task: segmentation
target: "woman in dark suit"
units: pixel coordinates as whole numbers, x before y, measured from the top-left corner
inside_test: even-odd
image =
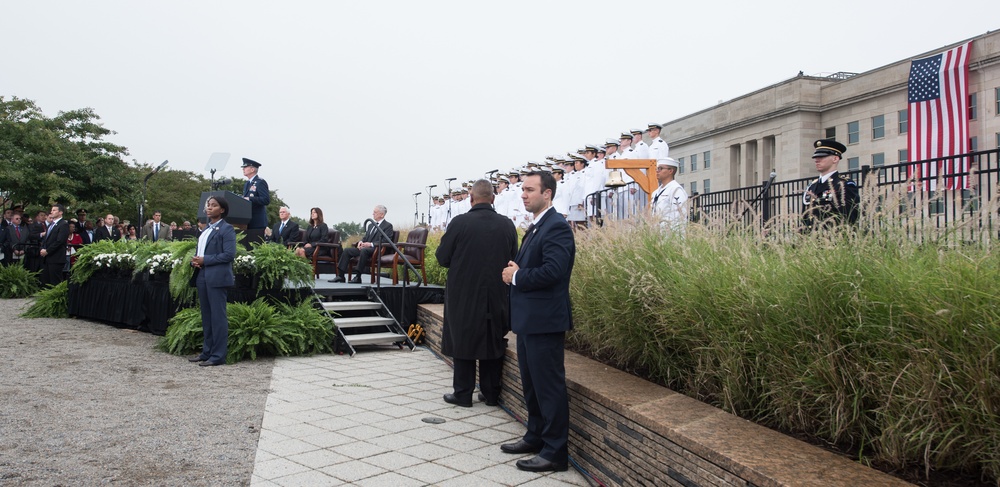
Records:
[[[309,224],[303,239],[304,244],[303,247],[296,249],[296,254],[306,258],[311,259],[317,243],[326,241],[329,231],[327,224],[324,223],[322,210],[317,207],[311,209],[311,214]]]
[[[199,296],[204,336],[203,349],[200,355],[189,359],[192,362],[200,362],[199,366],[214,366],[226,363],[228,339],[228,318],[226,310],[227,298],[227,288],[234,285],[234,277],[232,265],[236,255],[236,237],[234,228],[223,219],[228,214],[229,205],[225,198],[220,196],[211,196],[206,200],[205,209],[209,224],[199,237],[195,255],[192,259],[192,266],[196,267],[194,279]]]

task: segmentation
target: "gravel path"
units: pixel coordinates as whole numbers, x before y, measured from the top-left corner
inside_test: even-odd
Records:
[[[106,484],[130,485],[247,485],[250,481],[273,364],[270,358],[220,367],[199,367],[183,358],[155,350],[156,336],[83,320],[19,318],[29,300],[0,300],[0,486],[19,485],[70,486]]]

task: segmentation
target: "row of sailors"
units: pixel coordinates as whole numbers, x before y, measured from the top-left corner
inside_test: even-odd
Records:
[[[577,154],[548,156],[546,163],[529,162],[527,166],[498,177],[494,181],[496,192],[494,207],[497,212],[510,218],[516,226],[526,228],[531,222],[532,215],[525,210],[521,198],[521,177],[529,172],[540,170],[553,172],[558,184],[553,203],[554,208],[571,222],[582,224],[590,217],[597,216],[597,204],[590,195],[604,189],[610,172],[606,165],[607,159],[663,159],[668,157],[670,147],[660,136],[662,125],[651,122],[646,130],[634,129],[622,133],[618,139],[608,139],[604,145],[589,145],[579,150]],[[442,197],[437,197],[429,215],[431,227],[444,230],[452,218],[468,211],[470,207],[467,187]],[[606,209],[616,204],[635,205],[640,201],[634,188],[608,194],[608,201],[601,206]],[[623,174],[624,183],[631,183],[633,179]],[[643,139],[644,132],[650,135],[649,145]]]

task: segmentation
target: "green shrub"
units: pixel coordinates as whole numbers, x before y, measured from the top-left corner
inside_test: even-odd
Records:
[[[4,266],[0,265],[0,299],[25,298],[34,294],[40,289],[39,272],[32,272],[27,270],[23,265],[16,264],[14,265]]]
[[[168,286],[170,294],[179,305],[190,305],[196,303],[197,292],[195,287],[190,285],[190,281],[194,274],[195,269],[191,265],[191,261],[197,251],[197,239],[189,239],[181,241],[173,241],[170,246],[172,260],[179,263],[173,266],[170,277]]]
[[[276,287],[282,287],[286,280],[294,287],[312,287],[315,281],[312,267],[310,262],[297,256],[285,246],[274,243],[254,243],[250,253],[253,257],[253,264],[256,272],[259,277],[258,291],[262,291]]]
[[[68,281],[64,281],[59,284],[50,288],[42,290],[34,294],[34,299],[30,307],[21,316],[28,318],[68,318]]]
[[[333,323],[307,301],[295,306],[281,304],[273,305],[263,298],[249,304],[231,303],[227,305],[229,328],[227,363],[234,363],[244,359],[256,360],[257,356],[297,356],[332,352],[335,334]],[[162,351],[179,355],[199,353],[203,345],[203,337],[200,310],[196,308],[188,308],[181,311],[170,320],[170,326],[158,345]]]
[[[980,471],[993,480],[1000,478],[1000,314],[1000,261],[988,238],[966,227],[938,229],[898,223],[888,215],[869,210],[858,229],[800,234],[748,230],[721,220],[689,226],[685,237],[664,234],[653,225],[608,224],[604,229],[578,232],[576,261],[571,288],[575,329],[567,336],[571,347],[763,425],[812,436],[857,451],[861,460],[895,466]]]

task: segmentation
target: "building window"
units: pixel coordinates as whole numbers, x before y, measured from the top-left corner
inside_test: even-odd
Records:
[[[686,158],[682,157],[678,159],[679,169],[679,174],[684,174],[685,172],[685,159]]]
[[[999,132],[995,134],[996,138],[996,144],[997,148],[1000,148],[1000,132]]]
[[[697,183],[696,181],[692,181],[690,184],[691,195],[697,193]]]
[[[697,154],[692,154],[690,157],[690,168],[691,172],[693,172],[697,171]]]
[[[860,128],[859,121],[856,121],[847,123],[848,140],[848,144],[856,144],[859,142],[859,138]]]
[[[711,164],[711,153],[710,151],[707,151],[703,152],[703,168],[705,169],[709,169]]]
[[[899,126],[899,134],[908,133],[908,110],[903,109],[898,112]]]
[[[703,182],[703,193],[709,193],[711,188],[710,179],[704,179]]]
[[[908,159],[908,149],[902,149],[898,151],[898,162],[900,163],[909,162]]]
[[[851,157],[853,158],[848,158],[848,168],[850,171],[854,171],[858,169],[859,169],[859,158],[857,157]]]
[[[1000,87],[996,88],[995,89],[995,97],[996,103],[995,114],[1000,115]]]
[[[828,139],[836,139],[836,127],[827,127],[825,130],[825,138]]]
[[[968,98],[969,98],[969,120],[977,120],[977,93],[971,93]]]
[[[884,153],[877,153],[872,155],[872,167],[880,167],[885,165],[885,157]]]
[[[884,138],[885,134],[885,119],[884,115],[879,115],[872,118],[872,139],[875,140]]]
[[[978,151],[978,137],[974,136],[969,138],[969,148],[970,152],[973,152]]]

